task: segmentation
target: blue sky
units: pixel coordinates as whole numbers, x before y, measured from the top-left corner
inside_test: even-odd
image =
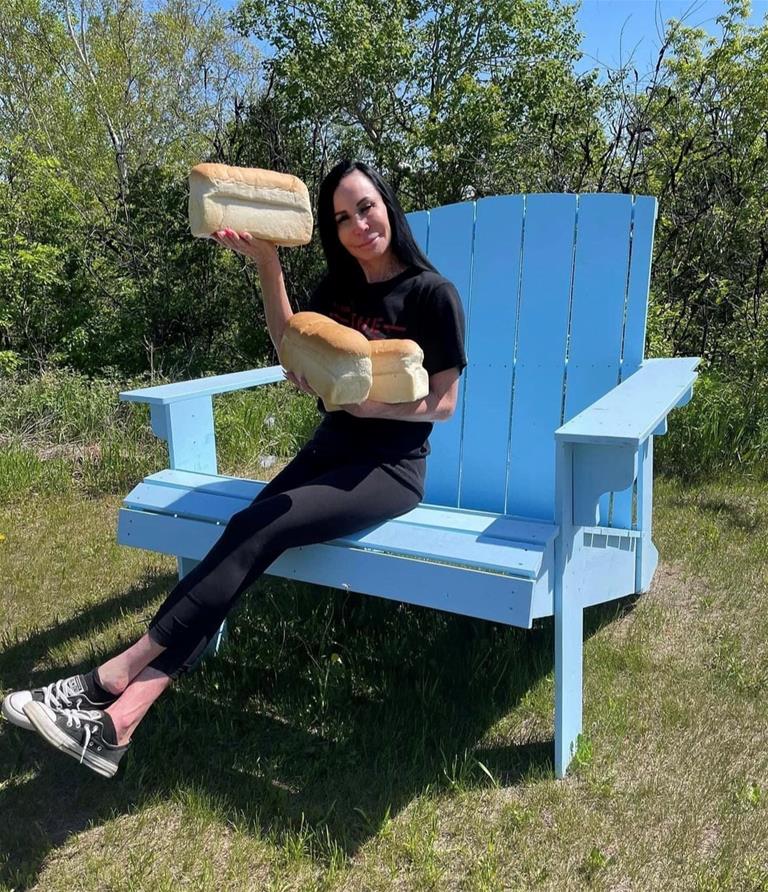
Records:
[[[663,22],[671,18],[684,19],[687,25],[702,27],[715,36],[720,32],[715,19],[726,10],[725,0],[583,0],[576,20],[583,34],[581,49],[585,56],[577,66],[579,72],[598,66],[617,67],[633,53],[636,65],[641,74],[651,68],[655,63],[661,43],[660,34]],[[761,24],[768,12],[768,0],[752,0],[752,10],[748,23],[756,25]],[[237,0],[218,0],[219,7],[228,10],[237,6]],[[267,46],[262,46],[262,51],[268,54]]]
[[[686,24],[700,26],[714,35],[719,32],[715,19],[725,11],[726,3],[721,0],[583,0],[577,19],[580,29],[584,33],[581,48],[585,56],[578,68],[582,70],[601,64],[617,68],[622,57],[626,60],[633,50],[638,69],[644,70],[654,63],[661,44],[659,19],[684,18]],[[768,11],[768,0],[753,0],[749,24],[760,24]]]

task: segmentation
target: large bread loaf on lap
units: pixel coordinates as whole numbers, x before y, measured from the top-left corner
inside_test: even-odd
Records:
[[[422,364],[424,356],[422,348],[414,341],[409,339],[385,339],[370,341],[373,381],[368,398],[374,400],[387,403],[409,402],[426,397],[429,392],[429,380],[428,375]]]
[[[361,403],[369,396],[372,379],[372,367],[369,343],[363,334],[349,327],[344,326],[321,314],[305,311],[293,315],[286,324],[279,352],[281,364],[287,370],[303,377],[326,404]]]
[[[327,411],[337,411],[340,404],[362,402],[368,398],[387,403],[409,402],[425,397],[429,391],[428,374],[422,365],[423,351],[416,342],[409,339],[395,339],[368,341],[362,334],[323,315],[311,312],[301,312],[293,315],[286,325],[279,352],[281,363],[286,370],[302,376],[322,399]]]
[[[189,220],[192,234],[197,237],[210,237],[213,232],[227,228],[240,232],[245,230],[255,237],[283,246],[306,245],[312,237],[313,220],[308,190],[305,184],[296,176],[255,168],[244,168],[204,162],[192,168],[189,175]]]

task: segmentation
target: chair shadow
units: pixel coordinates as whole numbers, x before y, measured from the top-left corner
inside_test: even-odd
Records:
[[[744,507],[737,498],[719,497],[720,498],[711,497],[697,500],[698,509],[717,516],[722,516],[731,530],[736,530],[747,533],[756,533],[765,526],[765,516],[755,511],[753,514],[745,513]]]
[[[344,734],[309,731],[268,715],[254,701],[254,688],[262,687],[260,704],[269,702],[269,685],[263,685],[257,667],[246,667],[235,643],[226,656],[207,659],[193,675],[171,689],[137,734],[116,780],[106,781],[59,753],[55,753],[33,734],[5,723],[0,738],[0,765],[5,766],[0,794],[0,812],[15,819],[0,824],[0,882],[20,890],[33,886],[48,855],[73,835],[184,788],[206,797],[229,823],[279,840],[294,832],[309,833],[324,844],[316,848],[316,858],[330,857],[332,848],[350,856],[426,788],[481,787],[489,783],[480,761],[502,786],[512,786],[529,777],[553,776],[551,729],[520,745],[484,743],[483,738],[496,721],[515,707],[553,668],[554,641],[552,619],[540,622],[530,631],[442,613],[438,631],[425,650],[386,668],[398,696],[362,698],[352,695],[334,704],[346,713]],[[147,581],[92,607],[57,626],[37,632],[0,653],[0,677],[4,688],[32,685],[89,667],[61,666],[29,676],[25,670],[76,635],[110,619],[119,609],[140,609],[175,582],[171,575]],[[632,598],[587,609],[585,639],[635,605]],[[323,590],[337,599],[334,611],[373,599],[381,616],[403,609],[401,604]],[[496,653],[495,679],[477,675],[486,649]],[[375,689],[383,667],[371,664],[359,680],[361,687]],[[350,625],[349,636],[371,634]]]

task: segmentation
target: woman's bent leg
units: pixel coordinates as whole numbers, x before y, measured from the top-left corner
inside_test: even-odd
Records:
[[[118,745],[123,746],[130,740],[132,734],[150,707],[166,689],[171,683],[171,678],[155,669],[149,667],[144,669],[135,677],[116,701],[105,710],[111,717],[115,731]]]
[[[99,666],[97,672],[100,685],[113,694],[119,694],[123,692],[134,678],[154,659],[161,653],[164,648],[152,640],[146,633],[136,642],[124,651]]]
[[[157,644],[167,648],[148,665],[171,677],[176,677],[193,665],[241,594],[288,548],[322,542],[355,532],[411,510],[420,501],[417,493],[395,479],[377,464],[344,464],[304,484],[256,501],[248,508],[233,516],[221,537],[208,554],[176,587],[150,623],[149,637]]]
[[[100,665],[96,670],[99,684],[109,693],[119,695],[125,690],[133,679],[165,649],[146,634],[125,650]],[[255,501],[259,500],[305,482],[327,471],[329,467],[328,458],[323,459],[318,456],[310,441],[278,475],[264,487]]]

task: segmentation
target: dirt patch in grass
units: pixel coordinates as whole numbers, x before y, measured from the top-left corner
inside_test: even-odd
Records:
[[[707,581],[693,574],[682,562],[660,561],[649,591],[630,601],[618,603],[615,617],[601,628],[599,636],[617,648],[635,648],[647,659],[656,662],[701,659],[699,634],[702,618],[702,605],[712,596]]]

